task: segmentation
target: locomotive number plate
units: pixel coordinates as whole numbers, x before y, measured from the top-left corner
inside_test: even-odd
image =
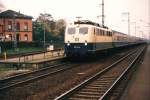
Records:
[[[74,48],[80,48],[80,46],[74,46]]]
[[[79,41],[79,38],[75,38],[75,41]]]

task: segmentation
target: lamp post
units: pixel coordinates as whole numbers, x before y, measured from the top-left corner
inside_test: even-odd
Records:
[[[44,46],[43,44],[45,50],[45,15],[44,17],[44,42],[43,40],[44,44]]]
[[[46,20],[45,16],[45,12],[44,14],[40,13],[41,17],[42,15],[43,25],[43,47],[45,50],[45,18]]]
[[[15,52],[17,48],[17,44],[16,33],[16,19],[17,15],[15,14],[14,13],[13,20],[13,32],[14,36],[13,34],[14,40],[14,50]]]
[[[45,13],[43,14],[41,13],[40,15],[42,16],[43,24],[43,46],[45,50],[46,42],[46,25],[45,27],[46,24],[47,19],[48,20],[52,20],[52,18],[50,14]]]
[[[130,13],[129,12],[125,12],[121,14],[126,15],[128,16],[128,35],[130,35]]]
[[[104,0],[102,0],[102,25],[104,28]]]

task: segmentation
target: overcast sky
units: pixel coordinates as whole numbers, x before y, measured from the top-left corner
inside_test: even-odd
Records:
[[[51,14],[55,19],[64,18],[67,20],[75,20],[76,16],[81,16],[83,20],[84,19],[87,19],[101,23],[101,18],[98,19],[97,16],[101,15],[101,6],[98,4],[101,4],[101,0],[0,0],[0,3],[2,3],[5,5],[6,9],[11,9],[16,11],[20,11],[22,13],[33,16],[35,18],[36,18],[40,15],[38,14],[45,12]],[[150,0],[104,0],[105,4],[105,21],[106,25],[118,31],[120,31],[126,33],[128,32],[127,25],[127,17],[126,15],[122,15],[122,13],[126,12],[130,12],[130,14],[131,22],[135,22],[136,20],[137,26],[137,31],[139,35],[143,32],[143,33],[145,36],[146,37],[148,33],[148,27],[142,27],[145,26],[149,26],[145,23],[150,23],[150,19],[149,15],[150,9]],[[131,33],[133,35],[135,31],[134,24],[135,23],[131,23]],[[141,19],[142,21],[142,22],[140,21]]]

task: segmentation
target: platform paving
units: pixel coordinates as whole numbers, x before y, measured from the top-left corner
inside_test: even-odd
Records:
[[[125,91],[120,100],[150,100],[150,47],[149,45],[144,56],[144,59],[138,67],[138,68],[134,74],[127,87]]]

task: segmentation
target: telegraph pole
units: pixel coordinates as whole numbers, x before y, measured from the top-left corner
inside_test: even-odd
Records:
[[[102,25],[104,28],[104,0],[102,0]]]
[[[130,35],[130,13],[129,12],[127,13],[128,17],[128,35]]]
[[[17,43],[16,30],[16,15],[14,13],[13,20],[13,31],[14,43],[14,51],[16,51],[17,47]]]
[[[135,30],[134,31],[135,34],[133,35],[136,36],[136,34],[137,27],[136,24],[137,25],[136,22],[130,22],[133,23],[135,26],[134,27]]]
[[[150,0],[149,1],[149,42],[150,40]]]
[[[135,21],[135,36],[136,38],[136,32],[137,26],[136,25],[137,25]]]
[[[44,40],[43,38],[44,46],[43,44],[44,48],[45,51],[45,14],[44,17],[44,38],[43,36]]]
[[[121,13],[128,16],[128,35],[130,35],[130,13],[128,12],[124,12],[126,13]]]

